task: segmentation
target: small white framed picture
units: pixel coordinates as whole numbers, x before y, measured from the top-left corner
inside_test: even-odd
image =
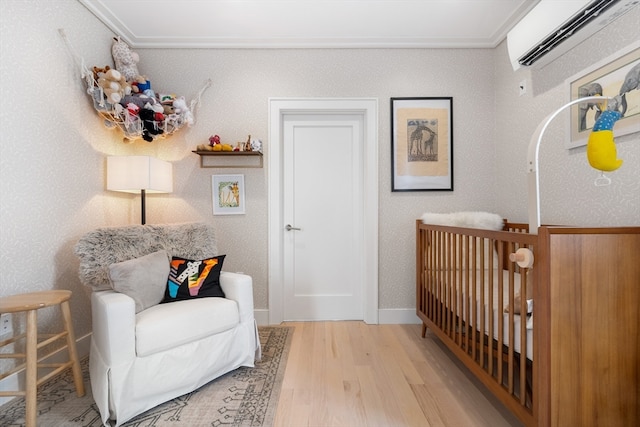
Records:
[[[245,214],[245,198],[244,175],[241,174],[237,175],[212,175],[212,185],[213,215],[220,215]]]

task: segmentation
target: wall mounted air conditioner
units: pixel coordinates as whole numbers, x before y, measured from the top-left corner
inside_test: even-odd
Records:
[[[514,70],[524,67],[538,68],[552,61],[601,29],[640,3],[640,0],[542,0],[508,33],[507,42],[509,55]]]

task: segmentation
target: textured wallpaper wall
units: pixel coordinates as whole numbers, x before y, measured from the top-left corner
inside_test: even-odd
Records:
[[[149,154],[174,163],[174,194],[147,197],[147,222],[212,221],[217,228],[221,250],[229,255],[224,268],[253,275],[255,307],[267,309],[267,169],[202,169],[192,150],[215,132],[230,141],[261,137],[268,155],[268,97],[374,97],[379,99],[379,251],[379,305],[381,309],[414,309],[414,220],[426,211],[491,210],[515,220],[526,221],[525,166],[527,141],[541,118],[568,100],[563,87],[564,79],[628,43],[639,13],[625,17],[619,26],[605,33],[613,46],[598,38],[581,47],[581,51],[539,72],[512,72],[505,48],[472,50],[204,50],[140,49],[140,71],[149,76],[154,87],[192,99],[209,77],[214,83],[203,95],[194,126],[170,138],[152,143],[123,144],[119,133],[106,129],[92,109],[80,81],[78,67],[56,29],[64,28],[74,48],[90,66],[112,64],[110,50],[111,32],[75,0],[1,0],[0,5],[0,91],[10,107],[0,110],[0,230],[3,273],[0,277],[0,295],[43,289],[62,288],[74,290],[72,308],[78,337],[92,330],[89,297],[78,281],[73,245],[84,232],[97,227],[130,224],[139,222],[139,197],[105,191],[104,157],[113,154]],[[549,133],[549,147],[542,155],[543,219],[547,222],[574,222],[587,225],[638,224],[639,201],[640,149],[637,135],[621,143],[618,150],[628,166],[618,171],[610,189],[592,189],[593,171],[587,169],[580,148],[575,155],[561,149],[564,127],[559,121]],[[390,188],[390,126],[389,97],[453,96],[455,192],[391,193]],[[247,215],[212,217],[210,176],[215,173],[245,173]],[[532,88],[524,98],[517,95],[517,83],[526,77]],[[44,328],[60,325],[57,315],[45,314],[40,318]]]
[[[496,103],[495,107],[496,129],[497,184],[496,193],[498,212],[511,219],[527,223],[527,149],[530,139],[540,122],[570,100],[567,80],[640,39],[640,6],[635,8],[557,60],[538,70],[519,70],[514,73],[508,62],[506,41],[495,50],[496,82]],[[594,181],[598,174],[587,162],[585,146],[566,151],[563,143],[568,136],[568,109],[551,122],[543,138],[540,148],[539,164],[541,223],[583,226],[605,226],[640,225],[640,133],[616,138],[618,155],[625,162],[620,169],[607,175],[613,180],[610,186],[596,188]],[[518,84],[523,80],[527,81],[528,91],[524,96],[518,96]]]
[[[0,90],[8,106],[0,111],[0,225],[2,269],[0,295],[51,289],[71,289],[74,293],[71,302],[77,337],[91,332],[90,300],[77,279],[77,262],[71,248],[80,234],[101,224],[126,222],[118,207],[118,202],[103,192],[103,153],[109,149],[111,136],[104,132],[95,115],[88,110],[78,71],[57,30],[64,27],[80,51],[84,52],[89,63],[106,63],[110,55],[95,48],[110,37],[109,31],[101,25],[77,2],[72,0],[59,2],[10,0],[0,2]],[[59,310],[47,309],[38,313],[41,329],[59,328]]]
[[[189,150],[215,132],[230,141],[246,139],[247,134],[262,138],[268,155],[268,97],[376,97],[379,101],[379,165],[380,239],[379,293],[380,308],[411,308],[414,304],[414,220],[427,210],[444,211],[469,208],[491,210],[495,204],[493,193],[495,157],[492,107],[494,96],[492,50],[244,50],[162,50],[148,49],[140,51],[140,70],[152,76],[153,84],[159,87],[172,87],[180,93],[195,93],[195,84],[211,78],[214,85],[205,93],[198,115],[198,124],[187,134],[169,143],[184,158],[174,165],[182,196],[199,212],[210,212],[209,185],[210,175],[219,171],[198,168]],[[455,193],[422,192],[401,194],[390,191],[390,98],[405,96],[453,96]],[[230,268],[251,272],[257,285],[255,290],[257,307],[267,308],[267,241],[266,170],[230,170],[234,173],[244,173],[249,198],[247,217],[215,217],[221,241],[233,255],[228,258]]]

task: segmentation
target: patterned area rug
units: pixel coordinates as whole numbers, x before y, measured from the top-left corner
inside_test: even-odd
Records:
[[[259,327],[259,333],[262,346],[262,361],[256,363],[255,369],[242,367],[210,382],[194,392],[179,397],[156,407],[136,417],[123,425],[127,427],[200,426],[267,427],[272,425],[284,374],[293,328],[287,327]],[[38,392],[38,425],[50,427],[58,426],[91,427],[102,426],[99,413],[91,395],[88,370],[88,358],[81,362],[87,394],[81,398],[77,398],[70,370],[48,381],[40,386]],[[10,402],[0,408],[0,426],[13,427],[24,426],[25,402],[21,397]]]

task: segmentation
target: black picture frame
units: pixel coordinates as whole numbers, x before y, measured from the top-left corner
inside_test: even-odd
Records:
[[[392,191],[453,191],[453,97],[395,97],[390,99],[391,121],[391,173]]]

